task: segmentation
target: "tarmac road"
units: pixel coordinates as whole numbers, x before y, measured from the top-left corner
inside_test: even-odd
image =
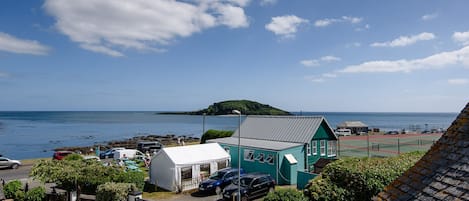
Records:
[[[32,168],[32,165],[23,165],[16,169],[0,168],[0,180],[3,179],[6,181],[8,181],[18,179],[18,180],[23,179],[27,179]]]

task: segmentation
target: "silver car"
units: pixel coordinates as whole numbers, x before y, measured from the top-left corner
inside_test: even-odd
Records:
[[[14,169],[18,168],[21,164],[21,162],[17,160],[12,160],[8,158],[2,157],[0,157],[0,168],[10,168]]]

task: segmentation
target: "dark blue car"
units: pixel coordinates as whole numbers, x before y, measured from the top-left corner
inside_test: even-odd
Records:
[[[239,199],[243,201],[247,201],[267,195],[269,192],[273,192],[275,187],[276,182],[269,174],[259,173],[250,173],[241,176],[239,185],[240,189],[238,190],[238,180],[233,180],[233,183],[229,185],[223,190],[222,195],[224,200],[237,200],[238,195],[238,191],[241,193],[241,199]]]
[[[203,181],[199,184],[199,191],[205,193],[211,193],[215,192],[216,194],[220,194],[224,187],[232,183],[233,179],[236,179],[238,174],[238,169],[236,168],[226,168],[218,170],[214,173],[207,179]],[[243,169],[240,169],[240,174],[243,175],[245,173]]]

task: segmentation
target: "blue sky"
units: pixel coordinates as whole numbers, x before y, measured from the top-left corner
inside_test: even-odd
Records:
[[[129,1],[99,0],[64,1],[60,0],[28,1],[5,0],[0,2],[0,110],[191,110],[203,108],[215,102],[233,99],[250,99],[291,111],[409,112],[459,112],[468,101],[469,86],[469,2],[462,0],[447,1],[407,0],[396,1],[280,0],[135,0]]]

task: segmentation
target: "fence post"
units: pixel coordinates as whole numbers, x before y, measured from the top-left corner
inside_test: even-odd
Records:
[[[367,132],[367,154],[369,158],[370,156],[370,150],[369,139],[369,135]]]
[[[398,155],[400,155],[400,139],[398,136],[397,143],[398,147],[397,145],[398,148]]]

